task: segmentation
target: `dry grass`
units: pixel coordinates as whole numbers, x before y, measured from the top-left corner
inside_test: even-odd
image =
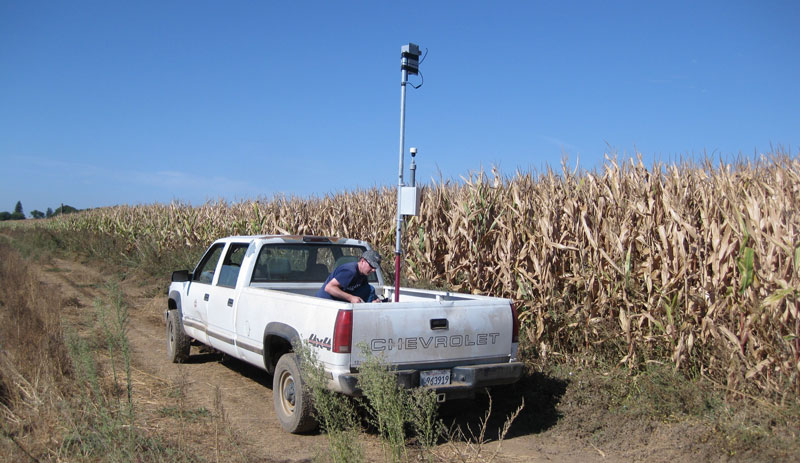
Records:
[[[640,159],[608,159],[602,172],[518,173],[512,177],[476,172],[459,183],[441,181],[425,187],[420,215],[405,223],[405,264],[407,279],[464,291],[488,293],[515,299],[520,310],[530,354],[541,361],[578,355],[637,368],[649,362],[671,363],[676,370],[710,379],[732,395],[753,395],[773,403],[796,401],[800,393],[800,237],[800,219],[795,211],[800,203],[800,160],[780,151],[762,159],[729,165],[689,164],[644,166]],[[372,242],[384,255],[393,252],[395,190],[371,189],[307,199],[281,197],[231,204],[217,202],[195,207],[182,204],[113,207],[59,217],[43,223],[52,229],[103,233],[123,240],[129,253],[146,246],[157,254],[188,246],[207,245],[211,240],[230,234],[292,233],[357,237]]]
[[[231,431],[220,406],[214,415],[192,411],[181,401],[166,414],[160,414],[158,421],[163,427],[151,426],[153,417],[142,406],[140,390],[135,390],[126,335],[127,313],[117,289],[108,299],[96,300],[94,311],[75,312],[74,299],[65,299],[59,288],[41,283],[41,278],[6,241],[0,240],[0,381],[0,462],[43,462],[47,461],[100,462],[112,461],[171,462],[197,461],[211,450],[231,462],[254,461],[242,454],[240,442],[229,435],[210,449],[194,445],[184,433],[177,434],[172,430],[191,426],[191,438],[203,442],[203,438]],[[145,395],[153,392],[140,377],[134,379]],[[166,403],[176,402],[165,397],[156,397]],[[158,380],[160,387],[169,382]]]
[[[3,283],[0,287],[0,420],[3,437],[0,447],[7,455],[16,457],[16,461],[25,461],[49,446],[53,430],[58,428],[60,404],[64,396],[70,394],[72,370],[58,312],[47,308],[61,306],[61,301],[52,293],[39,291],[35,284],[36,280],[16,253],[8,252],[8,245],[0,241],[0,277]]]

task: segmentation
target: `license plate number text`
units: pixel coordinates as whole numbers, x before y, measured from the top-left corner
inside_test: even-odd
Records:
[[[420,386],[433,386],[450,385],[450,370],[448,369],[446,370],[434,370],[420,371]]]

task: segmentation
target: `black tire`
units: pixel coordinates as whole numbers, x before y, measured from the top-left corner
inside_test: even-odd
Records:
[[[281,356],[277,363],[273,377],[273,401],[276,414],[283,428],[290,433],[301,433],[311,431],[319,425],[313,416],[312,397],[304,386],[297,358],[294,353],[290,352]]]
[[[189,357],[191,338],[185,334],[178,310],[170,310],[167,317],[166,326],[167,354],[169,360],[174,363],[183,363],[187,361]]]

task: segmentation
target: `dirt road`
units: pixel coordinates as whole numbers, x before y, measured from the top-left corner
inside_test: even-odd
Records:
[[[250,460],[276,462],[305,462],[324,452],[328,442],[323,434],[291,435],[281,429],[274,414],[272,403],[272,378],[264,372],[235,360],[212,353],[199,353],[194,347],[189,364],[171,364],[166,358],[163,314],[166,306],[165,284],[159,287],[128,279],[118,284],[130,312],[129,339],[133,354],[133,385],[137,410],[146,417],[144,425],[156,431],[169,425],[162,412],[180,401],[190,410],[211,410],[224,415],[238,442],[242,442]],[[675,449],[668,451],[670,436],[654,436],[655,442],[644,442],[621,449],[607,448],[575,435],[574,429],[558,425],[564,415],[558,410],[558,402],[567,385],[554,379],[535,375],[519,386],[499,391],[501,398],[494,397],[495,416],[487,430],[489,441],[496,437],[498,428],[519,402],[514,395],[524,389],[538,391],[533,395],[526,393],[527,401],[525,408],[504,441],[495,462],[564,462],[669,461],[676,456]],[[86,311],[92,311],[96,300],[107,297],[108,283],[115,279],[87,265],[55,258],[49,264],[39,267],[42,283],[57,287],[70,302],[64,314],[72,323],[83,324],[87,330]],[[475,431],[489,401],[483,397],[473,402],[448,404],[441,411],[446,422],[456,422]],[[369,461],[384,461],[383,455],[377,435],[365,433],[363,439]],[[470,458],[462,461],[488,461],[497,445],[495,441],[487,444],[478,456],[475,448],[459,447]],[[189,424],[173,430],[178,438],[196,445],[214,447],[208,437],[198,442]],[[444,445],[438,451],[443,455],[454,455],[454,448]],[[226,439],[235,437],[217,434],[214,439]],[[180,388],[185,394],[174,394],[175,388]],[[654,447],[663,451],[654,453]]]

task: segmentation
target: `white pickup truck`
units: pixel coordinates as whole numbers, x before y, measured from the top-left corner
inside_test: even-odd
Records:
[[[168,357],[174,362],[186,362],[192,344],[203,344],[264,369],[273,375],[273,394],[276,413],[284,429],[294,433],[308,431],[316,426],[308,396],[304,390],[298,359],[293,352],[293,344],[305,342],[314,349],[329,376],[329,388],[350,395],[358,395],[359,364],[365,359],[360,346],[366,345],[371,352],[384,358],[396,372],[398,384],[406,388],[419,386],[435,388],[439,401],[468,397],[487,387],[516,382],[522,374],[522,364],[517,361],[518,319],[510,300],[485,296],[408,288],[400,288],[399,302],[354,304],[314,297],[326,278],[338,265],[358,259],[370,245],[360,240],[329,237],[276,235],[272,236],[237,236],[220,239],[211,245],[193,271],[182,270],[173,272],[165,315]],[[381,269],[369,276],[378,296],[394,301],[394,287],[384,285]]]

